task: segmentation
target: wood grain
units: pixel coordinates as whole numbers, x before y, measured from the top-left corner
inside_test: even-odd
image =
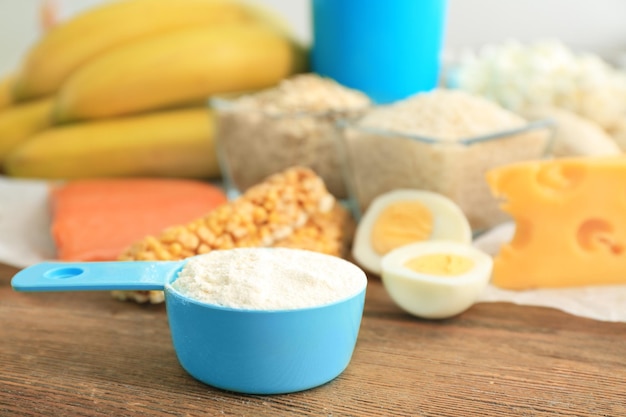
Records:
[[[195,381],[179,366],[171,342],[164,305],[141,305],[119,302],[102,292],[58,293],[17,293],[10,288],[10,279],[17,269],[0,265],[0,416],[305,416],[626,416],[626,324],[601,322],[575,317],[552,309],[517,306],[505,303],[478,304],[460,316],[440,321],[421,320],[404,313],[391,302],[377,278],[370,278],[362,326],[353,359],[344,373],[326,385],[307,391],[287,395],[251,396],[221,391]]]

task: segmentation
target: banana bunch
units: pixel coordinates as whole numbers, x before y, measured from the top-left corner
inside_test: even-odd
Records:
[[[14,78],[12,75],[8,75],[1,79],[0,80],[0,111],[10,106],[13,101],[13,91],[12,93]]]
[[[306,50],[293,39],[287,25],[272,12],[245,0],[114,0],[91,9],[51,29],[29,50],[17,72],[0,81],[0,166],[4,174],[12,176],[53,179],[123,176],[157,176],[203,178],[215,178],[220,175],[214,141],[214,116],[206,103],[211,96],[262,89],[277,84],[280,80],[306,69]]]

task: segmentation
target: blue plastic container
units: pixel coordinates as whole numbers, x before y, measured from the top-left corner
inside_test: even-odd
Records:
[[[174,346],[180,364],[189,374],[206,384],[226,390],[255,394],[280,394],[310,389],[328,382],[340,375],[350,362],[357,339],[364,305],[365,289],[353,297],[320,307],[277,311],[262,311],[240,310],[209,305],[191,300],[166,286],[165,296],[171,333]]]
[[[167,314],[173,345],[180,364],[193,377],[207,384],[221,389],[249,394],[280,394],[310,389],[330,381],[340,375],[349,364],[356,344],[364,307],[367,279],[364,272],[354,264],[347,265],[362,282],[363,288],[353,295],[335,302],[308,308],[277,310],[252,310],[229,308],[200,302],[179,293],[171,286],[189,258],[181,261],[71,262],[44,262],[21,270],[12,279],[12,287],[18,291],[132,290],[164,290]],[[349,262],[334,256],[311,252],[309,256],[327,259],[329,263]]]
[[[400,100],[419,92],[432,90],[439,84],[441,53],[444,35],[447,5],[446,0],[312,0],[313,40],[311,59],[312,70],[320,75],[329,77],[346,86],[363,91],[376,103],[382,104]]]

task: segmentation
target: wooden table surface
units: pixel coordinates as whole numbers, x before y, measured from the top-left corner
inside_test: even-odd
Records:
[[[10,279],[17,269],[0,264],[0,416],[325,416],[592,416],[626,416],[626,324],[601,322],[575,317],[552,309],[527,307],[504,303],[479,303],[458,317],[441,321],[420,320],[400,311],[388,297],[378,278],[372,278],[368,286],[365,310],[356,350],[346,371],[336,379],[318,388],[288,395],[250,396],[221,391],[196,381],[179,366],[171,342],[164,305],[141,305],[116,301],[106,292],[54,293],[17,293],[10,288]]]

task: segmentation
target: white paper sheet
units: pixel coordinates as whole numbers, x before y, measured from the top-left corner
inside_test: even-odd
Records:
[[[49,183],[41,181],[17,180],[0,177],[0,262],[21,268],[44,260],[55,259],[55,247],[50,232],[50,225],[51,219],[48,202]]]
[[[54,259],[55,255],[54,243],[50,234],[51,215],[49,208],[49,184],[41,181],[15,180],[0,176],[0,262],[22,268],[46,260]],[[508,291],[489,285],[478,302],[510,302],[514,304],[548,307],[558,309],[570,314],[602,321],[626,322],[626,285],[559,289],[546,289],[527,291]],[[475,246],[494,256],[502,244],[511,240],[515,227],[511,224],[503,224],[478,237],[474,242]]]

